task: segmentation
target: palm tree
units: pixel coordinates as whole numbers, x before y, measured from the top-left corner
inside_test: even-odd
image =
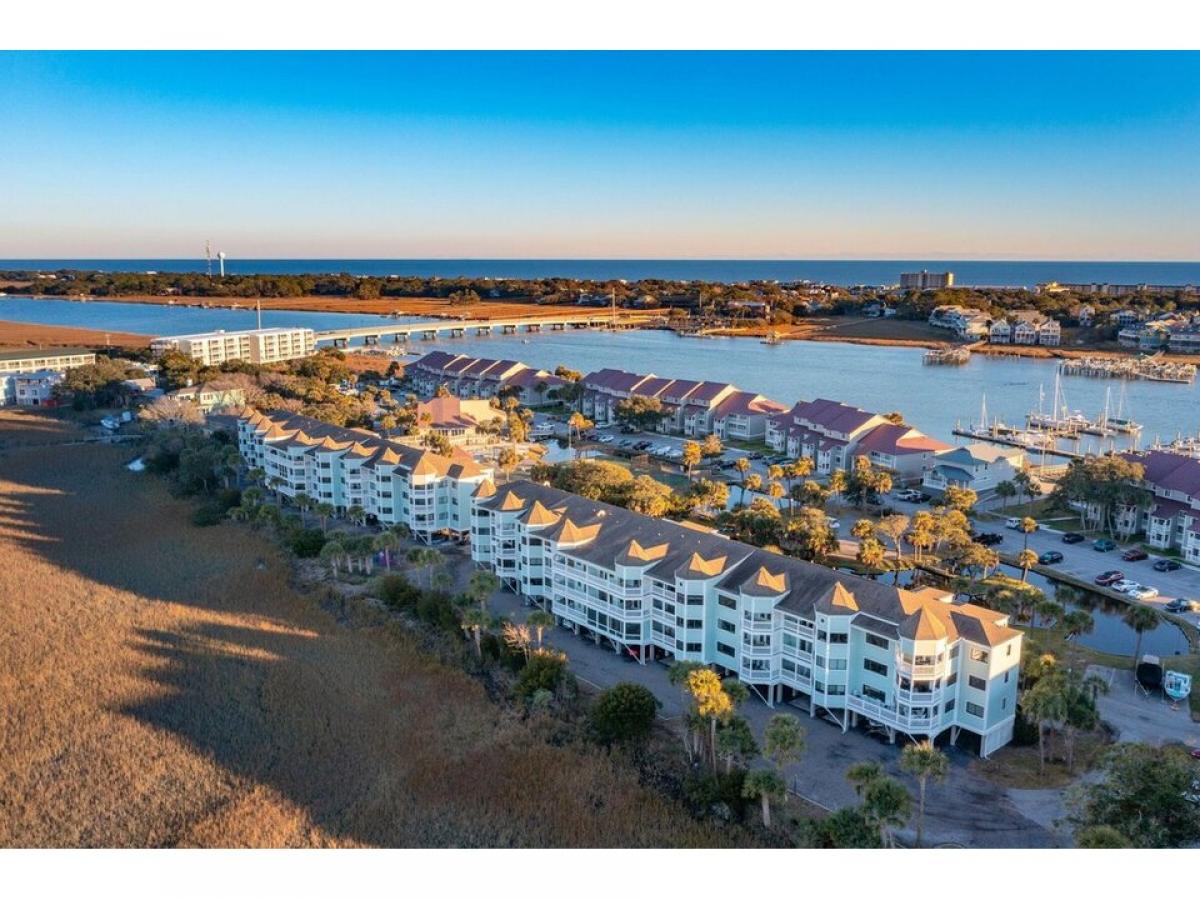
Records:
[[[328,522],[335,512],[335,508],[331,503],[321,502],[314,507],[314,512],[318,517],[321,523],[323,533],[328,534]]]
[[[383,552],[385,568],[389,571],[391,570],[393,552],[400,548],[400,541],[397,535],[390,531],[385,531],[373,537],[373,549]]]
[[[1037,723],[1039,744],[1039,771],[1044,773],[1046,758],[1046,733],[1048,729],[1063,721],[1067,714],[1068,700],[1065,689],[1065,677],[1060,673],[1052,668],[1049,672],[1043,674],[1031,688],[1025,692],[1021,705],[1026,717]]]
[[[319,556],[320,559],[331,567],[333,577],[336,579],[339,573],[338,566],[339,560],[344,556],[346,549],[340,541],[336,540],[329,540],[321,549]]]
[[[1140,649],[1144,632],[1154,630],[1160,622],[1160,617],[1157,611],[1150,607],[1137,604],[1129,607],[1123,617],[1124,622],[1136,632],[1135,650],[1133,654],[1135,666],[1140,658]]]
[[[288,483],[285,479],[279,476],[273,476],[269,479],[268,484],[275,493],[276,497],[276,503],[281,506],[282,502],[282,496],[279,489]]]
[[[442,555],[438,550],[428,547],[417,547],[410,550],[406,558],[413,567],[423,570],[427,590],[433,588],[432,575],[434,568],[440,565],[443,560]]]
[[[918,806],[915,843],[917,847],[921,847],[923,836],[923,820],[924,816],[927,784],[930,780],[939,783],[945,780],[949,771],[949,761],[945,754],[938,750],[928,741],[906,746],[902,752],[900,764],[902,770],[913,776],[918,784]]]
[[[911,808],[911,797],[897,781],[886,774],[880,764],[875,762],[863,762],[850,767],[845,775],[862,799],[862,812],[867,821],[878,830],[882,842],[887,846],[894,846],[893,832],[907,821]]]
[[[747,473],[750,467],[750,461],[746,456],[736,457],[734,464],[734,468],[738,472],[740,492],[739,505],[745,505],[746,481]]]
[[[466,589],[467,596],[478,604],[480,608],[486,610],[488,598],[500,587],[501,582],[498,576],[490,572],[481,570],[472,574]]]
[[[1026,516],[1021,521],[1020,527],[1024,537],[1023,549],[1028,549],[1028,544],[1029,534],[1038,530],[1038,524],[1036,520],[1031,517]]]
[[[899,571],[903,562],[902,554],[903,536],[908,529],[911,520],[906,516],[897,514],[886,516],[880,520],[876,527],[877,531],[885,536],[892,542],[894,550],[896,563],[896,580],[898,583]]]
[[[777,771],[782,776],[784,767],[799,761],[804,752],[806,740],[806,732],[793,715],[779,713],[772,716],[764,730],[765,755],[773,761]]]
[[[668,678],[671,684],[680,687],[684,694],[690,697],[689,682],[690,674],[701,666],[696,662],[677,661],[668,668]],[[686,719],[687,724],[682,735],[683,741],[689,760],[694,758],[699,749],[699,741],[696,727],[703,724],[694,714]]]
[[[1004,480],[996,485],[995,490],[995,495],[1003,500],[1002,508],[1007,508],[1010,500],[1017,495],[1017,488],[1011,480]]]
[[[555,625],[555,619],[553,615],[542,610],[534,610],[526,619],[526,624],[534,630],[537,645],[539,649],[542,647],[545,630],[551,628]]]
[[[769,769],[755,769],[746,774],[743,784],[743,796],[749,799],[761,799],[761,806],[763,826],[769,829],[771,825],[770,806],[772,800],[780,801],[786,797],[786,785],[783,779],[775,772]]]
[[[1038,562],[1038,555],[1033,551],[1027,548],[1020,551],[1016,558],[1016,564],[1022,571],[1022,583],[1026,582],[1029,569]]]
[[[1095,624],[1093,616],[1085,610],[1075,610],[1065,614],[1062,618],[1061,624],[1063,625],[1067,639],[1083,634],[1092,632]]]
[[[830,473],[828,481],[828,486],[830,493],[839,499],[845,491],[847,486],[847,478],[844,470],[839,469]]]
[[[473,639],[478,659],[482,657],[481,641],[483,632],[491,625],[491,618],[487,613],[480,609],[472,607],[463,612],[460,622],[461,626]]]
[[[360,504],[354,504],[346,509],[346,518],[353,523],[357,525],[361,525],[365,518],[365,510]]]
[[[883,544],[875,538],[869,538],[860,542],[856,556],[857,561],[872,572],[873,579],[879,571],[885,568],[886,560],[886,552]]]

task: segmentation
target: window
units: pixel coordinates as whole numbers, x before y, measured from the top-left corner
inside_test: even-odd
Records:
[[[884,676],[888,675],[888,666],[873,660],[868,660],[863,661],[863,666],[865,670]]]
[[[865,696],[873,700],[881,702],[885,700],[885,695],[883,691],[869,686],[863,686],[862,691]]]
[[[702,620],[698,619],[687,619],[686,627],[689,629],[700,629],[704,626]]]
[[[981,691],[986,690],[987,685],[985,680],[976,676],[970,675],[968,681],[970,687]]]
[[[970,652],[970,659],[979,662],[988,662],[988,655],[987,651],[977,648],[972,648]]]
[[[1008,683],[1010,679],[1010,671],[1006,671],[1004,674],[1004,683]]]
[[[830,633],[828,636],[828,642],[832,644],[846,644],[848,641],[848,633]]]
[[[969,702],[968,701],[965,705],[966,712],[971,715],[982,719],[984,711],[982,706]]]
[[[727,608],[736,610],[737,604],[736,599],[734,598],[723,595],[718,595],[718,603],[722,606]]]
[[[1010,642],[1007,646],[1007,650],[1006,655],[1011,656],[1013,652],[1013,644]]]
[[[732,633],[736,633],[736,626],[732,623],[723,619],[717,619],[717,625],[718,629]]]
[[[890,643],[887,639],[873,634],[869,633],[865,635],[865,642],[870,645],[886,649]]]
[[[718,652],[731,657],[735,657],[735,651],[733,647],[725,643],[717,642],[716,647]]]
[[[702,646],[698,641],[694,643],[687,643],[686,647],[686,651],[690,653],[697,653],[701,652]]]
[[[944,711],[948,713],[954,709],[956,700],[950,699],[945,702],[944,707]]]

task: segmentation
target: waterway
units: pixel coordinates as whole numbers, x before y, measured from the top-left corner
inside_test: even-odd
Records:
[[[798,399],[831,398],[879,412],[900,411],[910,424],[951,443],[955,425],[977,422],[985,394],[989,418],[998,416],[1010,424],[1021,424],[1043,389],[1049,405],[1057,365],[1050,360],[976,355],[964,366],[923,366],[921,349],[803,341],[766,345],[753,338],[687,339],[666,331],[636,330],[622,332],[577,331],[413,341],[411,346],[422,351],[437,349],[495,358],[508,358],[551,369],[562,363],[582,372],[608,367],[671,377],[728,381],[790,405]],[[10,297],[0,299],[0,319],[154,335],[253,327],[254,311],[100,302],[78,302]],[[1136,381],[1124,383],[1124,413],[1146,426],[1140,443],[1200,432],[1200,390],[1194,385]],[[1094,418],[1102,411],[1108,389],[1114,414],[1123,383],[1115,380],[1064,376],[1062,384],[1067,406]],[[262,313],[265,326],[294,325],[325,329],[398,321],[377,315],[270,310]],[[1083,451],[1127,447],[1129,440],[1084,437],[1073,448]]]

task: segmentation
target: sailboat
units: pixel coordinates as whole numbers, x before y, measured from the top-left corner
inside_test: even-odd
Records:
[[[1038,409],[1027,414],[1026,423],[1027,427],[1070,434],[1077,433],[1093,424],[1080,412],[1068,413],[1061,386],[1061,376],[1056,373],[1055,378],[1053,403],[1049,412],[1044,411],[1044,387],[1039,385],[1039,400]]]
[[[1126,385],[1123,381],[1120,391],[1116,416],[1107,416],[1107,391],[1106,395],[1106,425],[1112,431],[1125,434],[1140,434],[1143,429],[1142,425],[1125,416],[1124,412],[1126,397]]]

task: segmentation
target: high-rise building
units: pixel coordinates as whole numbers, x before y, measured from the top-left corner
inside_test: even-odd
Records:
[[[151,341],[151,348],[157,355],[173,350],[196,359],[203,365],[209,366],[232,360],[242,360],[261,364],[279,362],[312,355],[316,350],[315,331],[307,328],[266,328],[241,331],[219,331],[195,334],[159,337]]]
[[[923,270],[917,273],[903,273],[900,277],[900,288],[905,289],[923,290],[947,288],[954,286],[954,272],[933,273]]]

